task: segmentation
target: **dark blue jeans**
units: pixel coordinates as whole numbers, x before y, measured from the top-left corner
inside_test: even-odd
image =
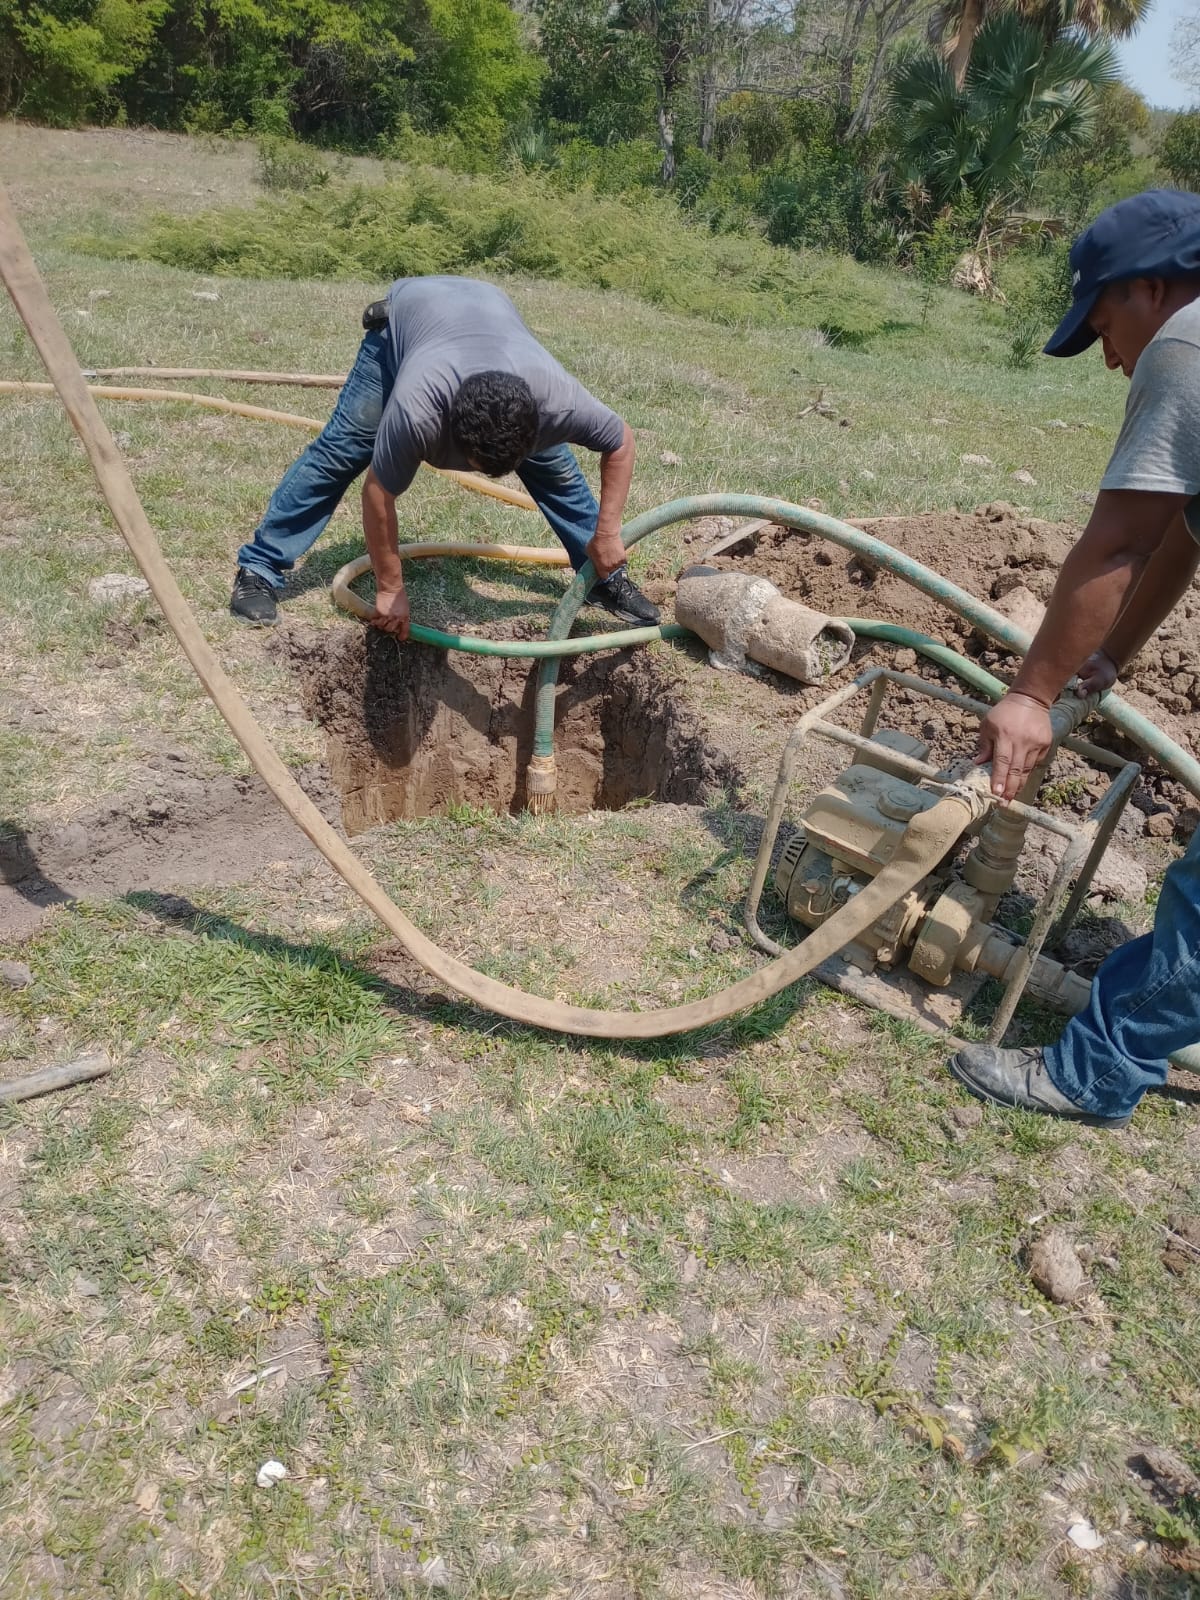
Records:
[[[1045,1051],[1050,1078],[1062,1092],[1094,1116],[1127,1115],[1148,1089],[1166,1081],[1168,1055],[1200,1040],[1200,831],[1196,832],[1187,854],[1165,873],[1152,932],[1123,945],[1104,961],[1094,978],[1088,1007],[1070,1022],[1057,1043]]]
[[[285,576],[321,535],[346,491],[371,462],[380,418],[396,378],[385,333],[367,332],[327,425],[285,473],[251,542],[240,547],[238,565],[266,579],[277,590],[283,587]],[[528,457],[516,469],[520,479],[567,552],[572,566],[577,572],[587,560],[586,547],[595,534],[598,506],[570,448],[563,444]]]

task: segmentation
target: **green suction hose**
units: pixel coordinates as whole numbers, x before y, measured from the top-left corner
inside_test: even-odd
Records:
[[[977,663],[923,633],[880,620],[850,617],[842,619],[859,638],[873,639],[909,647],[950,672],[994,702],[1002,698],[1008,686]]]
[[[557,640],[492,640],[470,635],[451,634],[417,624],[411,624],[409,635],[411,641],[475,655],[511,658],[555,659],[605,650],[643,645],[662,639],[690,638],[695,636],[681,625],[672,623],[659,626],[628,629]]]
[[[917,561],[872,536],[837,519],[782,500],[747,494],[711,494],[678,499],[650,510],[627,524],[622,537],[627,548],[669,525],[713,514],[760,518],[821,536],[911,584],[1016,654],[1026,654],[1032,637],[1002,614]],[[1200,763],[1118,695],[1111,692],[1102,698],[1098,714],[1149,752],[1162,768],[1200,798]],[[538,763],[543,793],[551,789],[557,656],[547,656],[539,671],[535,713],[534,761]],[[921,651],[996,699],[1004,692],[1004,686],[958,654],[918,634],[886,624],[871,624],[872,628],[889,628],[889,634],[873,633]],[[589,562],[574,578],[554,613],[547,639],[565,640],[595,576]],[[847,619],[856,632],[867,632],[857,619]]]

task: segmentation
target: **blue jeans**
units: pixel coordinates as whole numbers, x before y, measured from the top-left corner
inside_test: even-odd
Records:
[[[387,337],[383,331],[367,332],[328,423],[285,473],[251,542],[240,547],[237,564],[267,580],[276,591],[283,588],[285,576],[318,539],[350,485],[370,464],[380,420],[395,379]],[[562,444],[528,457],[517,467],[518,476],[566,550],[572,567],[578,572],[587,559],[586,547],[596,532],[598,505],[569,446]]]
[[[1165,1083],[1169,1054],[1200,1039],[1200,831],[1196,832],[1186,855],[1166,872],[1151,933],[1126,943],[1105,960],[1094,978],[1088,1007],[1070,1022],[1057,1043],[1044,1052],[1050,1078],[1063,1093],[1093,1115],[1114,1116],[1129,1114],[1147,1089]]]

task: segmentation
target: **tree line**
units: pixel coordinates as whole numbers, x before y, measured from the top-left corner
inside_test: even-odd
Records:
[[[664,188],[713,232],[756,229],[778,244],[819,246],[936,269],[968,249],[986,287],[993,253],[1026,236],[1051,237],[1163,172],[1181,183],[1200,176],[1200,132],[1184,117],[1156,145],[1146,104],[1120,82],[1113,42],[1136,29],[1149,0],[47,0],[0,0],[0,113],[51,123],[109,122],[300,141],[334,150],[377,153],[482,171],[512,164],[615,194]],[[306,169],[276,160],[275,173]]]

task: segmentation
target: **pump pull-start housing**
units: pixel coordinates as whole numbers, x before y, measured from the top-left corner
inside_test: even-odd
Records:
[[[938,796],[907,781],[886,758],[891,751],[922,761],[929,751],[922,741],[892,730],[881,730],[871,741],[878,749],[866,751],[813,798],[803,816],[800,827],[785,846],[776,868],[775,883],[791,917],[811,928],[818,926],[889,863],[912,817],[935,804]],[[911,942],[923,906],[916,896],[911,895],[872,931],[877,937],[862,942],[881,966],[896,961],[904,944]]]

